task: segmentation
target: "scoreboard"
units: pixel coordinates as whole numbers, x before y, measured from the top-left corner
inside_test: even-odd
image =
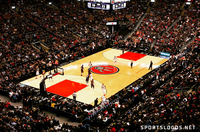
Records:
[[[82,1],[95,2],[108,3],[112,3],[110,4],[114,3],[121,2],[126,2],[131,0],[84,0]]]
[[[87,2],[87,7],[93,9],[108,10],[114,10],[126,8],[126,2],[131,0],[83,0]]]
[[[119,2],[121,3],[116,3],[112,4],[112,6],[113,10],[122,9],[126,7],[126,2]]]
[[[87,8],[97,9],[106,10],[110,10],[110,4],[108,3],[100,3],[92,2],[88,2],[87,6],[89,7]]]

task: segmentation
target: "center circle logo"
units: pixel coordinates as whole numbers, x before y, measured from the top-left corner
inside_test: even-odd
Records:
[[[119,70],[120,69],[116,67],[111,65],[97,65],[99,66],[95,66],[91,67],[91,72],[99,74],[113,74],[118,72]]]

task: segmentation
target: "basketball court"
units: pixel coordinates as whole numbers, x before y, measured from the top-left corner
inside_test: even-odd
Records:
[[[162,64],[168,60],[163,58],[137,53],[131,52],[125,52],[122,56],[122,50],[113,49],[110,48],[81,59],[60,67],[64,69],[64,75],[56,74],[53,76],[53,80],[46,79],[45,83],[46,85],[46,91],[65,97],[72,99],[72,95],[75,90],[77,94],[77,101],[79,101],[88,104],[92,104],[96,98],[102,99],[101,98],[105,93],[105,97],[107,98],[113,95],[141,77],[149,72],[150,72],[149,67],[150,61],[153,61],[153,69],[158,67]],[[34,87],[39,89],[40,81],[41,83],[42,78],[33,77],[20,83],[23,84]],[[95,88],[91,90],[90,79],[89,80],[88,86],[86,82],[86,77],[88,73],[88,68],[89,68],[88,64],[91,60],[92,65],[91,69],[92,77],[94,80],[94,84]],[[81,67],[82,63],[84,66],[84,72],[82,77],[81,75]],[[106,87],[106,91],[103,91],[101,88],[103,82]],[[130,67],[131,59],[133,62],[133,68]],[[117,62],[114,62],[114,56],[118,57],[117,58]]]

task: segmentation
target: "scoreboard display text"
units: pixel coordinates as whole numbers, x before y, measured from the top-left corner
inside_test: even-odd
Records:
[[[87,2],[87,7],[93,9],[108,10],[112,10],[110,9],[114,10],[126,8],[126,2],[131,0],[84,0],[89,2]]]
[[[108,3],[100,3],[92,2],[88,2],[88,8],[97,9],[106,10],[110,10],[110,4]]]

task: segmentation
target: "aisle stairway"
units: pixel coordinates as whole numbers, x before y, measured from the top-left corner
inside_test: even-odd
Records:
[[[142,16],[138,22],[135,26],[133,30],[128,34],[124,37],[124,41],[126,41],[128,37],[129,39],[130,35],[131,37],[133,33],[134,34],[137,30],[138,28],[141,24],[141,23],[146,16],[148,12],[149,13],[152,8],[153,7],[157,5],[158,1],[155,1],[157,2],[153,5],[151,5],[151,1],[149,0],[146,5],[148,7],[145,12]]]
[[[139,21],[136,25],[134,29],[124,37],[124,41],[126,41],[128,37],[129,39],[130,35],[131,37],[133,33],[134,35],[135,31],[137,31],[138,28],[143,20],[147,14],[148,13],[144,13]]]

